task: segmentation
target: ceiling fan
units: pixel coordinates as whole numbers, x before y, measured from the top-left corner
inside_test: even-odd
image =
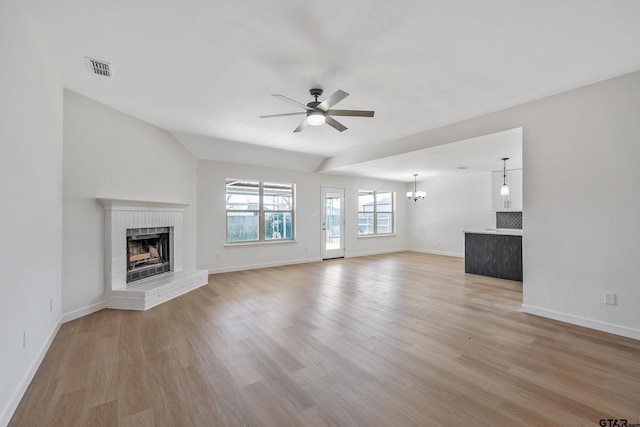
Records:
[[[311,96],[315,97],[315,101],[310,102],[306,105],[280,94],[271,95],[293,104],[306,110],[305,112],[299,112],[269,115],[259,116],[261,118],[268,118],[299,115],[306,115],[306,117],[293,132],[301,132],[307,125],[318,126],[326,123],[341,132],[348,128],[336,120],[331,116],[374,117],[374,111],[354,110],[339,110],[331,109],[333,106],[350,95],[342,90],[338,90],[322,102],[318,102],[318,97],[322,95],[323,90],[318,88],[314,88],[310,90]]]

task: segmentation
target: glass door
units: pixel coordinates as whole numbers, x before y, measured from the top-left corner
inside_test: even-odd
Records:
[[[344,257],[345,253],[344,234],[344,189],[332,188],[323,188],[322,192],[323,198],[323,202],[322,219],[321,223],[322,227],[322,259],[326,259]]]

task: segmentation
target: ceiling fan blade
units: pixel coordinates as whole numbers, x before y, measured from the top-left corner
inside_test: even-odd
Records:
[[[374,111],[360,110],[329,110],[328,109],[327,114],[334,116],[345,116],[366,117],[373,117],[375,112]]]
[[[329,110],[332,106],[336,104],[348,96],[349,94],[341,90],[337,90],[337,91],[320,103],[317,107],[318,108],[324,111]]]
[[[328,116],[326,116],[326,123],[334,128],[339,131],[342,132],[348,128],[342,124],[334,119]]]
[[[306,117],[300,124],[293,132],[299,132],[303,130],[308,124],[308,121]]]
[[[280,94],[274,94],[271,96],[279,98],[285,101],[293,104],[306,110],[312,110],[312,108],[311,108],[306,105],[292,99]]]
[[[305,112],[296,112],[292,113],[287,113],[279,114],[267,115],[259,116],[259,118],[265,118],[282,117],[286,116],[303,115],[308,114]]]

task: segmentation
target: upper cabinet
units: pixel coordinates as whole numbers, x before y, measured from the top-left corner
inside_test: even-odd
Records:
[[[493,184],[493,210],[497,212],[509,212],[511,211],[518,212],[523,210],[522,183],[522,169],[512,169],[506,171],[506,182],[509,188],[509,196],[503,196],[499,193],[503,184],[503,171],[498,171],[492,172]]]

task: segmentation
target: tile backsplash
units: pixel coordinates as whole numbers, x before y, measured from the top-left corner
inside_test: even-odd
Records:
[[[522,212],[496,212],[496,228],[518,229],[522,229]]]

